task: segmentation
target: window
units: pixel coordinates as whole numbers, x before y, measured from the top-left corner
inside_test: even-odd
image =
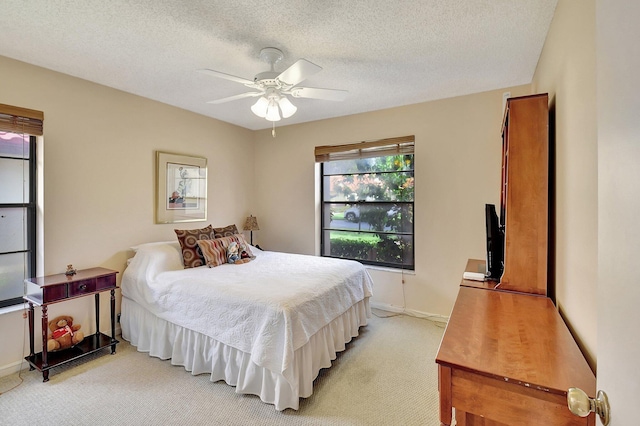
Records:
[[[35,111],[0,105],[0,308],[21,303],[24,292],[24,279],[35,275],[36,267],[36,207],[37,203],[36,192],[36,134],[42,134],[42,113]]]
[[[316,148],[316,160],[321,162],[322,210],[321,255],[357,260],[366,264],[414,270],[414,136],[355,144]]]

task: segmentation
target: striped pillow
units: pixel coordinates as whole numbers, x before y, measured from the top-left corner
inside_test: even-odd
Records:
[[[215,267],[227,263],[227,249],[231,242],[235,242],[246,247],[247,254],[252,257],[253,256],[243,235],[239,234],[210,240],[199,240],[197,243],[204,257],[206,266]]]
[[[203,254],[205,260],[205,264],[211,268],[227,263],[227,248],[230,243],[234,241],[234,237],[223,237],[210,240],[199,240],[197,243]]]

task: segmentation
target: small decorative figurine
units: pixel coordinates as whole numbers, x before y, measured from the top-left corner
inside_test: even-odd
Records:
[[[67,265],[67,269],[65,273],[65,275],[70,276],[72,276],[76,274],[77,272],[75,268],[74,269],[72,264],[68,264],[70,265]]]

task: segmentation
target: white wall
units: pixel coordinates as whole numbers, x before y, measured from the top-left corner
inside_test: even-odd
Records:
[[[250,131],[222,122],[72,77],[9,59],[0,56],[1,103],[44,111],[44,201],[45,205],[44,242],[44,274],[62,273],[70,263],[79,269],[97,266],[123,271],[127,257],[133,255],[127,248],[143,242],[175,239],[174,228],[195,228],[211,223],[216,227],[235,223],[241,225],[248,214],[254,197],[253,137]],[[208,220],[204,222],[174,224],[154,224],[155,150],[206,157],[208,161]],[[0,371],[15,368],[22,358],[25,350],[26,332],[22,311],[0,314],[0,335],[4,338],[0,350]],[[73,315],[86,333],[94,331],[93,297],[52,305],[49,310],[50,317],[63,313]],[[109,330],[108,292],[101,296],[101,329]]]
[[[562,0],[558,3],[533,81],[534,92],[549,92],[551,106],[555,113],[555,146],[551,147],[556,156],[555,166],[552,172],[555,176],[555,213],[553,217],[555,224],[555,268],[556,302],[559,309],[590,363],[594,368],[597,339],[596,326],[596,296],[598,261],[597,255],[598,229],[598,161],[596,112],[595,0]]]
[[[485,258],[484,203],[499,203],[501,156],[502,93],[508,89],[513,96],[530,94],[529,86],[505,89],[303,124],[276,128],[276,138],[272,138],[270,130],[255,132],[257,216],[260,220],[259,242],[267,249],[312,254],[316,253],[319,236],[317,216],[319,212],[316,196],[318,174],[314,161],[314,146],[349,143],[398,136],[415,135],[415,249],[416,267],[415,274],[405,274],[404,296],[400,274],[375,271],[374,302],[383,305],[405,305],[408,310],[428,314],[450,315],[467,258]]]
[[[607,392],[611,406],[612,426],[624,426],[638,423],[637,396],[640,389],[640,372],[637,367],[640,356],[640,342],[638,338],[640,323],[640,285],[638,278],[638,261],[640,253],[640,81],[637,74],[640,69],[640,25],[640,3],[636,0],[609,1],[598,0],[596,4],[597,26],[597,57],[598,171],[598,210],[599,222],[598,245],[598,388]]]

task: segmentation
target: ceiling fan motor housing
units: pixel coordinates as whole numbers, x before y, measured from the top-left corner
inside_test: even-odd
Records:
[[[267,72],[262,72],[255,75],[254,80],[255,83],[263,85],[266,87],[269,86],[276,86],[278,83],[276,78],[279,74],[278,72],[270,71],[265,71]]]

